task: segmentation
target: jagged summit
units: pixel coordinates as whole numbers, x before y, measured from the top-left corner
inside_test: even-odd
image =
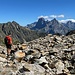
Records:
[[[75,23],[71,21],[69,21],[65,23],[61,23],[55,18],[50,21],[43,20],[45,19],[43,18],[39,18],[37,22],[36,21],[35,26],[33,23],[33,27],[31,23],[28,27],[27,25],[28,29],[30,26],[30,29],[34,30],[38,30],[39,33],[39,31],[42,32],[46,33],[49,34],[47,33],[53,34],[57,34],[58,33],[64,35],[66,35],[69,31],[74,30],[75,30]],[[31,28],[31,26],[32,26],[32,27]]]
[[[40,35],[38,32],[31,30],[18,24],[17,22],[13,21],[11,22],[9,22],[0,24],[0,32],[1,36],[0,34],[1,38],[0,37],[1,41],[0,42],[3,42],[3,37],[4,39],[5,35],[8,35],[9,31],[12,35],[13,39],[16,44],[18,42],[23,43],[25,41],[23,40],[30,41],[39,37]]]
[[[39,17],[38,22],[41,21],[45,21],[45,19],[44,18],[40,18]]]
[[[58,24],[59,23],[56,19],[55,17],[52,21],[51,19],[52,24]]]
[[[36,22],[36,26],[31,29],[37,29],[38,30],[46,26],[45,19],[43,18],[39,18],[37,24]]]
[[[37,31],[43,32],[49,34],[47,33],[54,34],[58,33],[61,34],[66,34],[68,31],[67,27],[66,27],[58,22],[59,21],[54,18],[53,20],[49,21],[45,21],[44,18],[41,18],[39,19],[38,20],[35,25],[36,26],[34,26],[31,28],[29,29],[35,30],[39,30]]]
[[[23,42],[23,38],[24,39],[28,41],[35,39],[41,36],[44,36],[46,34],[54,34],[65,35],[72,30],[75,30],[75,23],[71,21],[69,21],[66,23],[60,23],[55,17],[53,20],[49,21],[47,19],[47,21],[43,18],[39,18],[38,21],[31,24],[29,24],[25,27],[24,27],[20,25],[16,22],[15,21],[4,23],[0,23],[0,32],[1,36],[0,34],[1,40],[2,42],[3,37],[9,33],[9,32],[13,33],[13,36],[14,40],[22,42],[21,41]]]

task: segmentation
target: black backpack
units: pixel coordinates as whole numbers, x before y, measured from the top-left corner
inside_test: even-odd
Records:
[[[5,44],[8,44],[8,40],[5,36],[4,40]]]

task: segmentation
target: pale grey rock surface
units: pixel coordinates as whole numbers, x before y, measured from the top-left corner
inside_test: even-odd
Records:
[[[17,59],[15,58],[15,54],[12,54],[9,59],[9,60],[6,59],[7,54],[6,49],[5,47],[1,46],[0,47],[0,75],[55,75],[64,74],[71,75],[75,75],[75,37],[74,33],[73,35],[66,36],[62,35],[62,36],[53,35],[49,34],[49,35],[43,38],[41,38],[28,42],[27,41],[25,47],[21,45],[19,47],[19,51],[20,49],[23,53],[24,54],[25,52],[25,56],[22,57],[24,58],[17,57]],[[6,62],[8,61],[8,63]],[[21,54],[22,56],[22,53]]]

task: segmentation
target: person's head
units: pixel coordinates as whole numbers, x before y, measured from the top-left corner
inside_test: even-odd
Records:
[[[8,36],[11,36],[11,33],[8,33]]]

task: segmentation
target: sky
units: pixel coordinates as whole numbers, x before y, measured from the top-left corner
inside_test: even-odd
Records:
[[[41,17],[45,18],[45,20],[50,20],[54,18],[55,18],[61,22],[64,22],[68,20],[73,20],[71,21],[75,22],[75,0],[0,0],[0,23],[6,23],[10,21],[10,22],[15,21],[21,25],[22,26],[27,26],[25,25],[30,24],[34,22],[35,22]]]

